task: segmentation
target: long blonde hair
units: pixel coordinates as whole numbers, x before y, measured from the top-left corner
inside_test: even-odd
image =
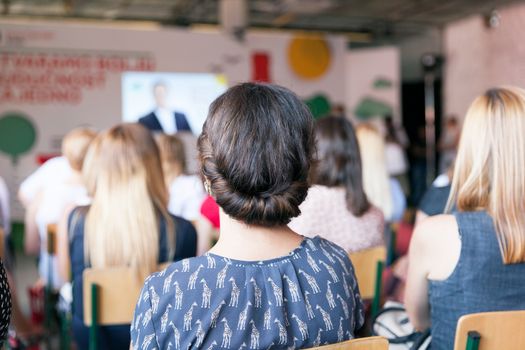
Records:
[[[505,264],[525,262],[525,181],[523,174],[525,167],[525,90],[514,87],[503,87],[489,90],[474,100],[466,115],[456,160],[451,190],[446,209],[449,213],[455,204],[458,211],[475,211],[486,210],[493,219],[502,256]]]
[[[361,153],[362,166],[363,172],[363,184],[366,195],[371,203],[382,210],[384,216],[387,220],[391,218],[393,214],[393,202],[389,177],[386,166],[385,149],[385,143],[379,132],[371,124],[365,123],[357,125],[356,133]]]
[[[135,267],[145,274],[155,271],[158,265],[159,245],[159,215],[165,218],[169,245],[173,249],[172,224],[166,208],[168,199],[157,146],[149,131],[137,124],[121,124],[101,133],[94,141],[87,154],[83,171],[88,191],[92,198],[92,203],[87,214],[85,224],[85,252],[86,262],[97,268],[117,266],[128,266]]]

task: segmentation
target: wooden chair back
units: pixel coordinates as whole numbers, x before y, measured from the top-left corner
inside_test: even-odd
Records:
[[[84,323],[88,326],[92,326],[92,314],[96,318],[95,325],[109,325],[130,324],[132,320],[135,306],[144,282],[137,270],[129,267],[117,267],[119,268],[97,269],[88,268],[83,271],[83,293]]]
[[[382,275],[387,253],[385,246],[381,246],[349,254],[354,267],[361,297],[366,300],[369,299],[373,300],[372,305],[372,315],[375,315],[379,309],[380,305],[381,290],[382,284]]]
[[[354,339],[339,343],[322,346],[310,349],[314,350],[388,350],[389,344],[388,340],[385,338],[376,336],[374,337],[370,337]]]
[[[525,349],[525,310],[519,311],[509,311],[480,313],[465,315],[460,318],[456,330],[454,350],[477,350],[499,349],[512,350]]]
[[[378,263],[384,263],[386,259],[386,249],[384,246],[380,246],[350,254],[350,258],[354,267],[361,295],[363,299],[371,299],[374,297],[376,290]]]
[[[99,348],[98,339],[98,326],[111,325],[126,325],[132,322],[135,306],[138,299],[144,283],[143,279],[140,274],[136,269],[128,267],[115,267],[117,268],[97,269],[89,268],[84,270],[83,275],[83,299],[84,321],[85,325],[89,326],[89,350],[96,350]],[[158,271],[162,270],[167,267],[171,263],[164,263],[159,266]]]

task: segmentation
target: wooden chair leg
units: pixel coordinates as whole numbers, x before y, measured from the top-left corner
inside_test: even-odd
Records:
[[[466,348],[466,350],[478,350],[479,346],[480,338],[481,337],[479,333],[476,331],[469,331],[468,334]]]
[[[376,270],[376,275],[375,288],[374,297],[372,302],[371,315],[372,319],[377,314],[380,308],[381,295],[382,285],[382,277],[384,266],[384,262],[378,260]]]
[[[96,350],[98,347],[98,339],[97,335],[98,329],[98,286],[95,284],[91,284],[91,322],[89,338],[89,350]]]

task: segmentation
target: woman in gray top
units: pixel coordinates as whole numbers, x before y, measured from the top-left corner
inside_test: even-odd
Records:
[[[497,88],[490,90],[475,100],[467,112],[454,171],[451,192],[446,211],[455,206],[454,215],[441,215],[428,218],[418,225],[412,239],[409,256],[409,270],[405,301],[411,321],[417,329],[431,328],[432,338],[432,349],[453,349],[457,321],[462,315],[481,312],[525,309],[525,214],[525,179],[523,175],[525,164],[525,91],[518,88]]]

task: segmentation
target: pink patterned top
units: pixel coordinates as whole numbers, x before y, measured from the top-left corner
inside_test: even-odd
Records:
[[[289,225],[291,229],[302,235],[309,237],[314,237],[318,235],[337,244],[349,253],[362,250],[384,244],[383,242],[384,224],[384,218],[380,209],[372,206],[365,214],[360,217],[356,217],[347,209],[345,197],[345,189],[341,187],[330,187],[316,185],[310,188],[306,200],[300,205],[301,215],[293,220]]]

